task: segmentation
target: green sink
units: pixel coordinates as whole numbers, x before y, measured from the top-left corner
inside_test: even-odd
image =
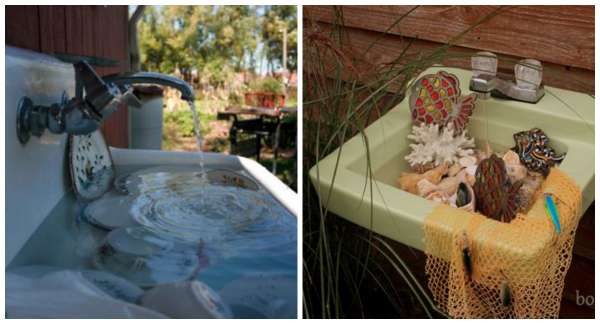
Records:
[[[424,250],[423,233],[424,218],[439,204],[399,189],[395,183],[402,172],[410,169],[404,158],[409,151],[407,135],[411,132],[412,123],[407,99],[365,129],[370,147],[370,161],[373,174],[373,188],[372,201],[367,178],[367,164],[365,144],[360,134],[345,142],[340,158],[337,173],[332,187],[332,179],[339,149],[331,153],[310,170],[309,176],[323,203],[327,201],[330,211],[360,226],[371,229],[377,233],[420,250]],[[536,104],[493,98],[477,101],[475,111],[468,126],[469,134],[474,137],[479,148],[487,138],[495,152],[514,146],[513,133],[539,126],[549,137],[552,145],[558,152],[568,152],[559,168],[573,178],[583,192],[583,212],[594,199],[594,98],[589,95],[550,87],[546,87],[546,95]],[[433,67],[422,74],[433,74],[442,69],[456,75],[459,79],[463,95],[471,93],[468,87],[472,72],[463,69]],[[326,197],[330,191],[332,197]]]

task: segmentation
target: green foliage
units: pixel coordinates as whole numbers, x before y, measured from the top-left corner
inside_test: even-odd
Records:
[[[229,104],[234,105],[242,105],[244,102],[244,98],[240,93],[231,91],[228,96],[228,100]]]
[[[163,122],[166,124],[172,125],[177,128],[177,133],[185,137],[190,137],[194,136],[194,128],[193,119],[191,111],[181,109],[170,112],[165,111],[163,118]]]
[[[283,52],[282,29],[287,29],[287,66],[288,70],[297,70],[297,45],[296,10],[296,6],[265,6],[265,13],[262,22],[262,35],[266,45],[266,55],[268,60],[271,65],[277,64],[281,67],[282,63]],[[272,65],[271,70],[274,70]]]
[[[280,29],[284,26],[288,29],[288,66],[296,69],[296,6],[147,6],[138,26],[141,66],[143,70],[172,74],[177,68],[184,74],[197,70],[202,81],[214,87],[222,87],[224,83],[232,77],[233,73],[246,70],[254,71],[265,55],[271,67],[280,62],[282,53],[282,33]],[[265,44],[266,52],[257,51],[259,44]]]
[[[251,91],[256,92],[263,92],[279,94],[284,94],[285,92],[284,85],[280,81],[273,77],[266,77],[259,79],[255,80],[251,83],[249,87]]]

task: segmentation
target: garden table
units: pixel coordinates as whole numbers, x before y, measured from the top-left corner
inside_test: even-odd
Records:
[[[255,146],[257,161],[260,161],[260,139],[264,136],[270,136],[274,134],[272,174],[276,173],[280,131],[283,117],[297,114],[297,107],[284,107],[278,108],[256,107],[250,107],[230,106],[223,111],[219,112],[217,118],[221,120],[227,120],[234,119],[230,131],[230,141],[233,146],[237,143],[237,134],[238,130],[256,135],[256,139]],[[237,117],[242,115],[250,115],[256,118],[242,120]],[[268,119],[272,121],[270,125],[263,123],[264,119]]]

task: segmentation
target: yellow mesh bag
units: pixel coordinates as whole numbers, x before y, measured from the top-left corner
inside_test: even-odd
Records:
[[[533,204],[527,214],[520,214],[510,223],[503,223],[488,218],[481,214],[468,212],[442,204],[426,217],[424,228],[425,252],[427,256],[426,267],[429,288],[440,308],[453,318],[553,318],[558,317],[565,276],[570,265],[574,238],[581,211],[581,190],[565,173],[553,167],[550,173],[534,196]],[[560,216],[561,233],[557,235],[552,222],[545,210],[544,193],[552,193]],[[469,279],[463,260],[463,249],[465,245],[470,249],[472,269]]]

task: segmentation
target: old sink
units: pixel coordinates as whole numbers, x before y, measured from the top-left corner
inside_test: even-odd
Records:
[[[334,213],[354,223],[394,240],[423,251],[423,225],[425,217],[436,207],[436,203],[399,189],[395,183],[400,174],[410,168],[404,158],[409,151],[407,136],[411,130],[412,123],[408,103],[406,99],[368,127],[365,132],[368,138],[373,179],[373,192],[371,196],[367,175],[367,151],[361,135],[354,136],[343,145],[335,181],[332,180],[339,149],[324,158],[310,170],[310,178],[323,203]],[[550,136],[553,147],[560,152],[567,152],[566,158],[559,167],[574,179],[583,192],[583,212],[588,208],[594,198],[594,98],[588,95],[546,86],[546,95],[536,104],[493,98],[477,101],[475,111],[468,128],[470,135],[474,137],[479,147],[487,138],[494,150],[507,149],[514,146],[512,134],[538,126]],[[463,95],[471,93],[468,88],[472,72],[461,69],[432,67],[422,74],[432,74],[442,69],[456,75],[459,79]]]

